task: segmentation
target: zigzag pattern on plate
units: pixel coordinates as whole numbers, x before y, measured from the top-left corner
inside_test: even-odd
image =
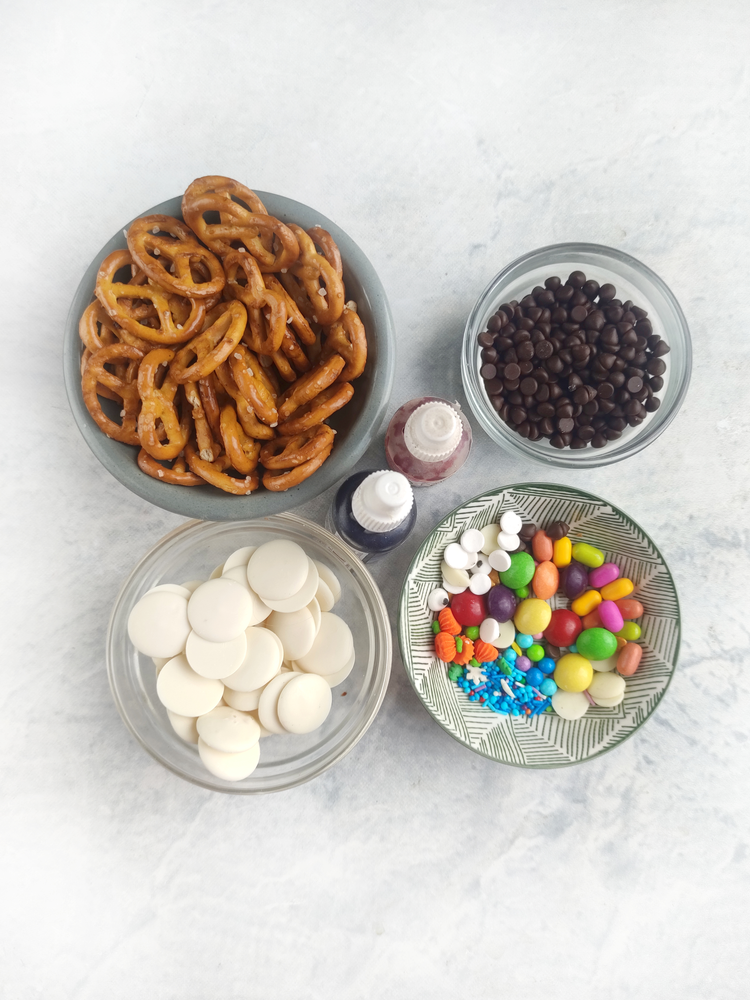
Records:
[[[405,668],[428,712],[458,741],[490,759],[519,766],[541,768],[556,767],[589,759],[615,746],[634,732],[654,710],[674,673],[680,636],[679,607],[673,581],[656,547],[639,527],[610,505],[571,488],[542,484],[491,490],[448,515],[425,540],[416,555],[404,584],[399,612],[399,635]],[[641,622],[643,657],[637,673],[628,679],[625,700],[616,709],[593,708],[581,719],[571,723],[549,713],[530,720],[500,716],[476,705],[448,679],[445,665],[434,656],[431,613],[426,604],[428,593],[440,583],[440,565],[444,548],[468,527],[480,528],[499,519],[501,512],[513,508],[525,519],[544,526],[561,519],[570,524],[572,540],[586,541],[602,549],[608,562],[613,560],[635,584],[634,596],[642,601],[647,611]],[[568,602],[558,594],[551,603],[553,607],[566,607]]]

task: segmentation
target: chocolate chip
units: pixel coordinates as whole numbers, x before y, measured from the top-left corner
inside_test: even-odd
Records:
[[[518,379],[521,373],[519,365],[514,360],[507,364],[504,371],[504,377],[506,381],[514,381]]]
[[[487,363],[481,367],[480,372],[480,376],[485,380],[491,380],[495,378],[497,374],[497,367],[493,364]]]
[[[520,391],[525,395],[531,396],[535,394],[538,388],[538,383],[534,378],[526,377],[520,383]]]
[[[636,376],[632,376],[627,380],[626,385],[627,390],[632,394],[639,392],[643,386],[642,378]]]

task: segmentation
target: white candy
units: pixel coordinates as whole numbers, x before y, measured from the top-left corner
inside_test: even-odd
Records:
[[[496,647],[501,650],[509,648],[515,639],[515,626],[512,619],[504,623],[499,623],[499,633],[496,639],[493,643]]]
[[[343,669],[334,674],[326,675],[324,678],[331,688],[334,688],[343,682],[350,674],[354,666],[356,657],[354,650],[353,650],[348,662]]]
[[[247,581],[246,568],[243,566],[236,566],[231,568],[224,574],[224,578],[232,580],[242,586],[250,596],[252,603],[252,614],[249,625],[256,625],[266,620],[271,610],[252,589]]]
[[[612,698],[606,698],[598,697],[594,699],[598,707],[607,708],[611,708],[616,707],[621,704],[625,696],[623,695]]]
[[[450,594],[459,594],[464,592],[467,588],[467,586],[462,586],[458,587],[451,584],[444,578],[442,580],[442,588]]]
[[[486,618],[481,622],[479,634],[482,641],[493,644],[500,634],[500,625],[495,618]]]
[[[476,562],[471,571],[472,574],[489,574],[492,568],[490,563],[488,557],[483,554],[479,554]]]
[[[182,716],[167,709],[167,715],[174,731],[183,741],[192,744],[197,744],[199,739],[196,726],[197,718],[188,716]]]
[[[185,646],[185,656],[192,669],[203,677],[217,679],[231,674],[239,668],[243,662],[246,654],[246,637],[244,631],[228,642],[219,643],[209,642],[198,635],[195,631],[191,631]]]
[[[507,511],[500,517],[500,527],[502,531],[516,536],[521,529],[523,524],[521,517],[515,511]]]
[[[462,534],[460,540],[460,546],[470,553],[477,553],[481,551],[485,541],[484,535],[477,529],[471,528],[465,530]]]
[[[225,575],[227,571],[233,568],[238,567],[246,568],[248,561],[257,548],[257,546],[247,546],[236,550],[228,557],[223,566],[222,575]]]
[[[253,616],[253,603],[247,590],[227,577],[209,580],[193,592],[187,606],[187,615],[193,629],[202,638],[212,642],[226,642],[236,637],[248,627]]]
[[[140,652],[152,657],[172,657],[183,651],[190,630],[188,618],[188,602],[183,596],[167,591],[158,591],[142,597],[131,611],[128,621],[128,632],[130,640]]]
[[[309,651],[317,633],[316,623],[310,609],[306,607],[290,613],[272,612],[266,622],[266,628],[276,634],[281,641],[283,649],[283,655],[286,660],[294,660]]]
[[[467,550],[463,548],[458,544],[454,542],[449,544],[445,549],[443,558],[445,563],[450,567],[457,570],[464,570],[468,566],[469,560]]]
[[[319,571],[319,575],[318,588],[315,597],[320,607],[320,611],[331,611],[335,603],[332,592],[329,586],[325,581],[320,574],[319,564],[316,564]]]
[[[245,658],[237,670],[224,678],[224,683],[233,690],[249,692],[266,684],[279,673],[283,659],[283,646],[272,630],[258,626],[251,626],[245,632],[247,646]]]
[[[465,567],[467,571],[471,572],[476,565],[479,557],[479,553],[473,552],[475,553],[466,553],[468,561],[466,567]]]
[[[428,594],[427,603],[428,609],[434,612],[439,612],[449,604],[450,600],[448,592],[445,589],[437,588]]]
[[[624,697],[626,686],[625,678],[615,672],[596,672],[588,688],[589,693],[598,706],[605,707],[614,707],[622,702]]]
[[[257,743],[245,751],[238,753],[225,753],[208,746],[203,740],[199,739],[198,746],[200,757],[209,772],[221,779],[229,781],[238,781],[248,777],[256,768],[259,760],[260,749]]]
[[[249,715],[226,705],[221,705],[197,719],[196,728],[200,739],[211,748],[227,753],[238,753],[249,749],[257,743],[260,737],[260,729],[258,723]]]
[[[202,677],[193,671],[184,655],[180,654],[169,661],[160,672],[156,684],[157,695],[166,708],[182,716],[196,717],[212,710],[221,701],[224,689],[221,681]]]
[[[310,650],[305,655],[298,657],[297,661],[305,671],[320,674],[325,676],[339,672],[347,663],[354,648],[352,633],[346,622],[333,613],[322,613],[320,629]]]
[[[472,575],[469,587],[470,592],[477,595],[482,595],[486,593],[491,589],[492,585],[489,575],[483,573]]]
[[[282,673],[272,679],[266,686],[261,695],[258,708],[258,718],[262,726],[271,733],[281,735],[287,732],[279,721],[277,713],[277,705],[279,696],[284,687],[299,675],[295,672]]]
[[[444,580],[456,587],[468,588],[470,581],[470,577],[467,570],[450,567],[444,560],[441,564],[441,573]]]
[[[499,548],[508,552],[512,552],[519,548],[520,540],[517,534],[513,534],[502,531],[498,534],[497,543]]]
[[[145,593],[149,594],[157,592],[168,592],[178,594],[187,600],[191,595],[192,591],[180,585],[172,584],[163,584],[152,588]]]
[[[322,610],[316,598],[313,598],[306,607],[311,612],[315,625],[315,631],[316,635],[320,628],[321,620],[321,614]]]
[[[503,572],[510,568],[511,564],[510,556],[507,551],[500,549],[496,549],[489,555],[488,559],[490,566],[498,572]]]
[[[316,568],[318,569],[320,579],[329,587],[333,598],[334,604],[341,598],[341,586],[334,572],[325,564],[319,561],[315,561]],[[328,610],[321,606],[322,611]]]
[[[190,580],[180,585],[191,593],[205,581],[202,580]]]
[[[272,610],[287,613],[295,611],[308,605],[315,596],[318,586],[319,576],[317,568],[312,560],[308,558],[308,574],[301,588],[291,596],[284,599],[265,598],[265,602]]]
[[[264,687],[259,687],[253,691],[245,692],[235,691],[225,686],[223,698],[227,705],[240,711],[246,712],[250,712],[258,708],[259,701]]]
[[[616,667],[617,661],[619,654],[619,650],[617,650],[615,654],[609,658],[597,661],[593,660],[590,661],[594,670],[600,672],[606,672],[613,671]]]
[[[316,674],[307,674],[301,673],[286,685],[280,693],[277,704],[277,716],[281,725],[289,732],[297,734],[304,734],[314,731],[324,722],[330,712],[332,701],[331,688],[324,678]]]
[[[255,720],[258,724],[260,729],[260,738],[262,739],[276,734],[266,729],[260,721],[257,710],[256,710],[249,713]]]
[[[553,709],[557,715],[566,720],[572,721],[582,717],[591,705],[583,692],[568,692],[558,689],[552,697],[551,702]]]
[[[263,600],[282,601],[292,597],[301,590],[309,574],[309,560],[303,549],[294,542],[283,539],[276,539],[260,546],[251,556],[247,566],[247,578],[251,587]],[[308,603],[309,597],[302,605]]]
[[[481,551],[483,554],[488,555],[497,548],[497,537],[500,531],[500,524],[492,523],[481,529],[484,541]]]

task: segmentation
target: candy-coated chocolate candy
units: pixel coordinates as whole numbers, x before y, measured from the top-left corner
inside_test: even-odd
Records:
[[[627,640],[621,636],[617,636],[617,644],[618,651],[622,649],[627,644]]]
[[[642,631],[640,626],[636,623],[632,621],[629,621],[623,625],[621,629],[617,631],[617,636],[625,639],[626,641],[631,642],[640,638]]]
[[[531,637],[534,633],[542,632],[546,629],[550,622],[552,611],[547,602],[537,598],[529,598],[521,602],[514,613],[514,621],[517,628]]]
[[[545,677],[537,689],[541,692],[540,693],[547,697],[553,696],[558,690],[557,685],[551,677]]]
[[[511,565],[508,570],[499,572],[501,581],[505,586],[514,590],[528,584],[532,580],[535,570],[535,564],[531,555],[526,552],[515,552],[510,555],[511,561]]]
[[[599,611],[597,607],[582,618],[584,629],[605,627],[599,615]]]
[[[544,675],[538,667],[534,666],[527,670],[527,683],[538,688],[544,678]]]
[[[484,619],[479,628],[479,637],[485,642],[493,645],[500,633],[500,625],[498,621],[491,617]],[[473,638],[469,634],[468,638]]]
[[[583,627],[580,617],[570,610],[562,609],[553,610],[549,624],[544,630],[544,636],[547,641],[559,647],[566,647],[575,642]]]
[[[544,648],[540,645],[535,643],[529,647],[526,654],[532,662],[540,662],[544,657],[545,653]]]
[[[550,561],[543,561],[538,564],[534,574],[532,586],[534,592],[537,597],[544,600],[548,600],[556,593],[559,586],[559,572],[556,566]]]
[[[539,661],[537,665],[540,670],[545,674],[550,674],[554,671],[556,664],[554,660],[550,657],[545,657]]]
[[[624,598],[615,601],[616,606],[618,607],[624,620],[630,620],[640,618],[644,613],[644,608],[641,602],[635,599],[629,598]]]
[[[533,639],[532,635],[528,634],[522,632],[522,633],[516,635],[516,644],[522,649],[526,649],[530,648],[533,644]]]
[[[482,621],[488,616],[488,611],[484,596],[475,594],[470,591],[464,591],[463,593],[455,595],[451,603],[451,610],[457,622],[463,626],[481,625]],[[497,617],[494,613],[491,617]]]
[[[605,707],[614,707],[622,702],[624,697],[626,684],[623,677],[613,672],[595,674],[588,689],[589,693],[598,706]]]
[[[566,720],[573,721],[583,717],[591,705],[585,695],[581,692],[570,692],[563,690],[558,690],[552,697],[552,706],[557,715]]]
[[[602,596],[597,590],[588,590],[571,603],[571,609],[581,617],[589,613],[602,602]]]
[[[515,667],[519,670],[526,672],[530,669],[532,664],[530,659],[526,655],[517,656],[515,663]]]
[[[464,629],[464,633],[466,637],[474,641],[480,637],[480,628],[477,626],[469,626]]]
[[[529,595],[530,591],[528,586],[524,586],[514,590],[515,596],[520,600],[526,599]]]
[[[512,590],[500,583],[492,588],[486,596],[487,607],[490,616],[494,618],[501,623],[508,621],[513,617],[517,602],[516,598]]]
[[[622,598],[628,597],[634,588],[633,582],[627,578],[620,578],[601,589],[601,595],[603,599],[615,601]]]
[[[570,564],[572,557],[572,544],[569,537],[565,536],[553,542],[553,553],[552,562],[560,569],[566,567]]]
[[[572,548],[572,558],[590,568],[597,568],[602,566],[604,562],[604,555],[602,551],[593,546],[586,543],[576,543]]]
[[[635,643],[627,643],[620,652],[617,661],[617,672],[623,676],[630,676],[634,674],[638,668],[642,657],[642,647]]]
[[[614,601],[603,600],[598,606],[596,610],[600,617],[603,627],[613,633],[618,632],[623,628],[624,621],[622,616]]]
[[[579,653],[569,653],[561,657],[556,666],[554,673],[554,679],[559,688],[568,692],[582,692],[587,689],[592,680],[594,672],[589,660]]]
[[[553,554],[553,543],[545,531],[539,529],[532,538],[532,550],[534,558],[541,563],[552,560]]]
[[[564,594],[571,600],[577,597],[587,589],[588,585],[588,571],[584,565],[576,561],[571,561],[563,570],[560,576],[560,581]]]
[[[589,583],[591,587],[598,589],[619,578],[620,573],[619,568],[615,563],[603,563],[601,566],[592,570],[589,575]]]
[[[499,523],[492,523],[480,529],[484,539],[484,543],[481,549],[482,554],[488,555],[498,548],[497,541],[498,535],[501,529]]]
[[[576,641],[577,651],[589,660],[605,660],[615,653],[617,646],[616,638],[611,631],[604,628],[593,628],[582,631]]]
[[[429,610],[436,612],[440,611],[450,603],[448,592],[441,588],[437,588],[428,595],[427,602]]]

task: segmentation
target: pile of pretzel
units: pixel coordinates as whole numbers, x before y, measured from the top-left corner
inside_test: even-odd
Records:
[[[246,495],[258,488],[261,479],[267,490],[284,491],[308,478],[329,457],[336,432],[324,422],[353,397],[352,381],[364,372],[368,342],[354,302],[346,301],[340,253],[330,234],[318,226],[307,231],[270,216],[255,193],[232,179],[216,176],[199,178],[188,187],[181,204],[185,222],[158,214],[135,220],[127,233],[128,249],[112,252],[99,267],[94,300],[84,311],[79,328],[82,344],[82,391],[85,404],[101,430],[115,440],[141,448],[136,459],[142,472],[168,483],[191,486],[209,483],[232,494]],[[101,397],[121,403],[119,424],[103,411]]]

